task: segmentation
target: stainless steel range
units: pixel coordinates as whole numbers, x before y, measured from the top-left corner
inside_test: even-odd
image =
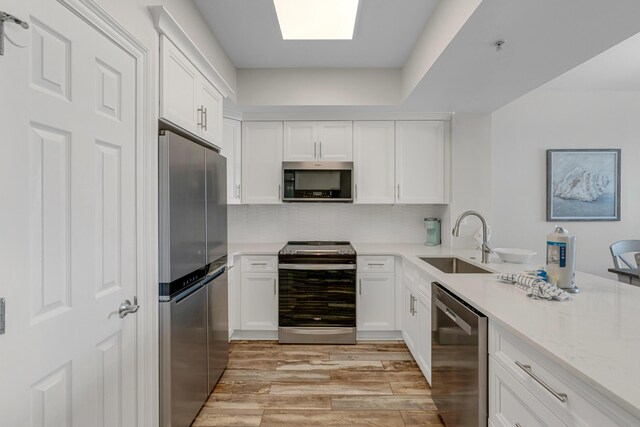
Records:
[[[356,252],[349,242],[331,241],[291,241],[278,253],[279,265],[279,343],[305,343],[356,344]]]

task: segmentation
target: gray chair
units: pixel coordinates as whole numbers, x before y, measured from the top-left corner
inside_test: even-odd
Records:
[[[624,269],[629,268],[634,269],[639,267],[638,262],[640,250],[640,240],[623,240],[615,243],[610,246],[611,255],[613,259],[614,267],[618,269]],[[636,253],[635,255],[636,265],[634,265],[626,259],[620,256],[626,254],[631,254]]]

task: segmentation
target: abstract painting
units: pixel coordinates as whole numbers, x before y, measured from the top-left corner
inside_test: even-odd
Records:
[[[553,149],[547,151],[547,221],[620,221],[620,181],[621,149]]]

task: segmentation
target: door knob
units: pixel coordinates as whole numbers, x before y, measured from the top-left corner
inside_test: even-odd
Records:
[[[137,303],[137,299],[135,296],[133,305],[129,299],[125,300],[120,304],[119,309],[119,316],[120,318],[124,318],[127,314],[137,312],[139,308],[139,305],[135,304]]]

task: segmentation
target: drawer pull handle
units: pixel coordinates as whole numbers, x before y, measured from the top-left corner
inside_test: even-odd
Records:
[[[536,375],[532,371],[531,366],[522,363],[518,361],[515,361],[515,364],[525,372],[538,383],[548,391],[555,397],[560,401],[564,403],[567,402],[567,394],[563,393],[559,393],[557,392]]]
[[[266,263],[251,263],[252,266],[265,266],[268,264]]]
[[[383,266],[386,264],[382,263],[368,263],[369,266]]]

